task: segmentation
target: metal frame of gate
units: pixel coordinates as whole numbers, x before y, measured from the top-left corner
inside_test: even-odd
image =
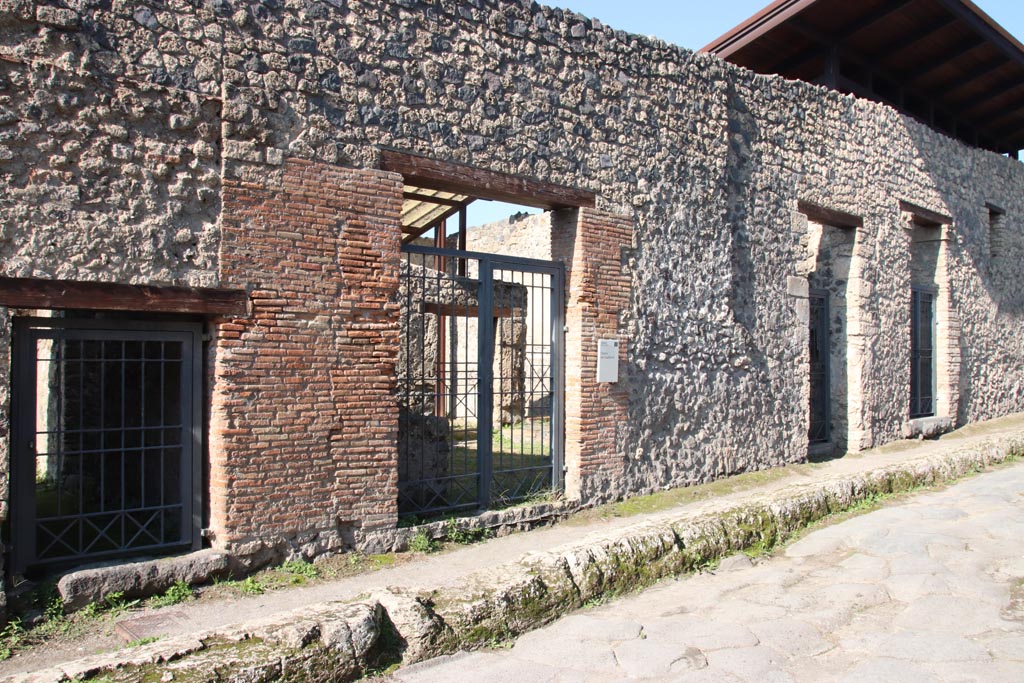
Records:
[[[814,444],[828,443],[831,438],[831,352],[829,314],[829,290],[812,288],[809,292],[809,315],[810,413],[808,435],[809,443]]]
[[[20,574],[33,567],[58,566],[114,557],[199,548],[201,523],[202,331],[199,323],[61,318],[15,318],[13,322],[11,536],[11,573]],[[41,399],[39,379],[41,368],[48,373],[45,398]],[[146,408],[146,399],[159,395],[159,406]],[[46,400],[46,418],[40,418],[39,401]],[[46,466],[47,474],[40,480],[39,467]],[[66,389],[77,378],[78,388]],[[69,392],[77,403],[71,409]],[[168,387],[176,376],[178,387]],[[44,502],[49,512],[40,512]]]
[[[910,418],[931,416],[935,414],[935,398],[936,376],[935,350],[936,326],[935,303],[937,296],[937,288],[932,286],[913,286],[911,293],[911,361]]]
[[[515,503],[547,490],[560,491],[564,477],[564,267],[562,263],[415,245],[402,246],[402,348],[398,366],[400,418],[399,437],[399,514],[422,516],[471,511]],[[515,490],[494,490],[510,482],[520,482]],[[542,339],[528,338],[539,327]],[[497,352],[499,373],[494,372]]]

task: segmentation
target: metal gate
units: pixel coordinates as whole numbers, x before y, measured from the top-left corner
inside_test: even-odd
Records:
[[[560,489],[562,482],[563,404],[562,369],[564,270],[561,263],[409,245],[404,247],[401,271],[401,346],[397,371],[399,391],[399,514],[424,516],[505,506]]]
[[[27,568],[174,549],[199,548],[200,406],[201,328],[195,324],[34,318],[14,320],[12,520],[12,572],[21,575]]]
[[[936,292],[934,288],[914,286],[912,290],[911,325],[911,377],[910,400],[910,418],[933,416],[935,409],[934,402],[935,372],[934,353],[935,319],[934,313]]]
[[[828,290],[811,289],[809,293],[809,350],[810,372],[810,416],[808,437],[810,443],[827,443],[831,437],[830,431],[831,413],[830,364],[829,313]]]

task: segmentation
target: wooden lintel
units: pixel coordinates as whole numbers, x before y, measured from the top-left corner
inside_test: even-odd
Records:
[[[401,173],[409,185],[486,199],[508,202],[545,209],[576,207],[595,207],[596,195],[591,192],[552,183],[425,157],[383,148],[380,153],[380,170]]]
[[[864,225],[862,217],[852,214],[818,205],[813,203],[801,200],[797,202],[799,212],[807,216],[809,219],[822,224],[836,227],[853,228],[860,228]]]
[[[478,306],[467,306],[456,304],[441,304],[430,302],[424,302],[422,305],[422,312],[440,316],[462,318],[476,318],[480,315]],[[515,309],[508,307],[494,307],[493,312],[493,318],[509,318],[515,316]]]
[[[951,217],[900,199],[899,204],[901,211],[909,214],[913,217],[913,221],[919,225],[927,227],[936,227],[944,225],[949,225],[953,222]]]
[[[37,309],[72,309],[172,313],[243,317],[249,316],[249,299],[245,290],[135,285],[111,283],[23,278],[0,278],[0,305],[12,308]]]

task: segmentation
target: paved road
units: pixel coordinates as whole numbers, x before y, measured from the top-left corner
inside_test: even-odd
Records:
[[[531,683],[582,681],[758,682],[885,682],[1024,682],[1024,464],[979,476],[941,492],[921,494],[905,502],[822,529],[789,546],[782,555],[751,566],[741,558],[730,558],[716,572],[671,582],[597,608],[586,609],[521,638],[511,648],[458,655],[398,671],[393,680],[408,683],[468,681]]]

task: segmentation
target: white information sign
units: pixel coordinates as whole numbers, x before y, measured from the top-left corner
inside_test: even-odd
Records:
[[[618,381],[619,357],[619,340],[611,340],[603,339],[598,341],[597,382],[609,382],[613,383]]]

